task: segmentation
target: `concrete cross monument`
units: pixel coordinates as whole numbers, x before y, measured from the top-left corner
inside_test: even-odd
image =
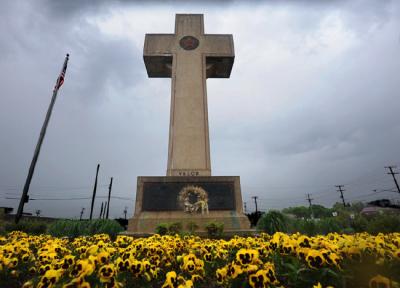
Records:
[[[227,234],[236,234],[241,231],[246,232],[250,231],[250,224],[248,218],[243,213],[240,180],[240,176],[211,176],[211,169],[209,135],[206,78],[229,78],[234,60],[233,35],[226,35],[204,34],[203,14],[176,14],[175,34],[146,34],[143,54],[146,68],[149,77],[166,77],[172,79],[171,96],[171,107],[167,173],[167,177],[138,177],[136,196],[135,215],[129,220],[128,234],[139,234],[154,233],[157,224],[168,222],[181,221],[184,228],[189,220],[194,220],[199,224],[201,231],[207,221],[214,220],[225,223],[225,230]],[[178,193],[187,186],[195,186],[204,189],[208,194],[209,213],[186,214],[178,204]]]
[[[147,34],[145,38],[144,53],[144,61],[149,77],[172,77],[170,126],[168,156],[167,176],[211,176],[209,133],[207,99],[206,78],[229,78],[234,59],[233,35],[226,35],[204,34],[204,28],[203,15],[181,15],[176,15],[175,34]]]

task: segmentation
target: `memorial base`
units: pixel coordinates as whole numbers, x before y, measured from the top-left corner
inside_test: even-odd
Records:
[[[250,229],[250,222],[247,216],[243,215],[243,210],[239,176],[210,176],[188,177],[166,177],[138,177],[136,197],[135,214],[129,221],[127,235],[150,235],[154,233],[157,225],[161,223],[169,223],[179,221],[182,223],[184,233],[190,231],[185,228],[189,221],[194,221],[200,226],[196,230],[196,235],[201,236],[206,236],[205,227],[205,223],[214,220],[220,223],[224,222],[224,235],[241,235],[255,232]],[[202,187],[208,193],[209,201],[209,213],[202,214],[201,212],[187,213],[178,208],[176,197],[182,187],[192,185]]]

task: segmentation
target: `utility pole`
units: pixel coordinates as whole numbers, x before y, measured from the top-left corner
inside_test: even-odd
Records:
[[[15,223],[18,223],[21,217],[23,212],[24,204],[28,202],[29,198],[28,193],[30,185],[34,172],[35,168],[40,152],[41,148],[46,132],[49,121],[52,113],[53,107],[55,103],[57,94],[60,87],[63,84],[67,67],[67,65],[69,58],[69,54],[67,54],[59,77],[58,77],[51,101],[41,130],[37,144],[35,149],[33,158],[29,169],[27,178],[24,186],[22,195],[18,209],[15,218]]]
[[[400,174],[397,172],[394,173],[392,169],[392,168],[396,168],[398,166],[387,166],[383,168],[389,168],[391,172],[386,174],[392,174],[393,178],[399,193],[400,193],[400,189],[396,179],[394,175],[396,174]]]
[[[251,198],[255,199],[256,213],[258,213],[257,204],[257,200],[258,196],[255,196]]]
[[[340,188],[345,186],[343,185],[338,185],[334,187],[338,187],[340,189],[336,191],[341,192],[341,194],[340,198],[342,198],[343,203],[344,207],[348,207],[350,205],[346,206],[345,200],[343,195],[343,191],[347,191],[346,190],[342,190],[342,188]]]
[[[103,201],[101,204],[101,209],[99,217],[100,219],[103,213]]]
[[[80,213],[80,222],[82,220],[82,216],[84,213],[85,208],[82,207],[82,211]]]
[[[246,206],[246,202],[244,202],[245,214],[247,211]]]
[[[105,204],[103,213],[102,218],[104,219],[106,212],[107,208],[106,210],[107,205],[107,201]]]
[[[113,179],[113,177],[111,177],[110,185],[109,186],[109,190],[108,203],[107,208],[106,219],[108,219],[109,213],[109,208],[110,198],[112,185]]]
[[[314,219],[314,216],[312,207],[312,203],[310,202],[314,199],[310,199],[310,195],[313,195],[311,194],[307,194],[308,198],[305,200],[308,200],[310,205],[311,212],[311,216],[313,216],[310,218]]]
[[[93,193],[91,205],[90,219],[92,219],[92,217],[94,202],[96,193],[97,185],[98,174],[100,166],[100,164],[98,164],[97,169],[96,175],[94,188]]]
[[[125,207],[125,210],[122,212],[125,214],[125,218],[126,220],[127,208],[129,207]]]

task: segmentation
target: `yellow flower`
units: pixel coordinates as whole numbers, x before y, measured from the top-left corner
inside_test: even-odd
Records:
[[[393,254],[398,258],[396,259],[400,260],[400,249],[398,250]]]
[[[243,272],[240,266],[239,265],[235,265],[234,262],[232,262],[226,266],[227,276],[228,277],[233,279],[237,277],[237,276]]]
[[[342,267],[343,261],[337,254],[333,253],[331,253],[330,256],[330,258],[335,265],[341,270],[343,271],[343,265]]]
[[[56,270],[48,270],[42,278],[41,281],[37,287],[40,288],[50,288],[57,284],[59,280],[60,275],[59,274]]]
[[[110,278],[113,276],[115,276],[116,272],[113,264],[109,264],[111,265],[105,265],[100,268],[98,274],[99,275],[101,276],[100,279],[101,282],[109,282]]]
[[[189,273],[193,273],[195,270],[196,266],[193,261],[188,261],[185,266],[184,269]]]
[[[194,288],[194,285],[192,281],[191,280],[187,280],[185,284],[185,288]]]
[[[9,262],[7,266],[8,270],[10,268],[12,268],[18,265],[18,258],[12,258],[10,262]]]
[[[74,279],[69,283],[63,286],[63,288],[90,288],[90,285],[87,281],[86,283],[83,276],[79,277]]]
[[[361,262],[361,250],[357,247],[354,246],[348,249],[348,254],[349,258],[355,261],[360,262]]]
[[[286,255],[290,255],[294,250],[294,249],[293,245],[288,244],[290,243],[285,243],[282,247],[282,253],[280,254]]]
[[[32,282],[31,281],[27,281],[22,287],[23,288],[34,288],[34,286]]]
[[[267,269],[263,270],[262,270],[267,279],[267,281],[271,284],[275,285],[279,283],[279,282],[275,276],[274,271],[272,266],[268,267]]]
[[[236,257],[237,261],[243,266],[246,266],[252,264],[257,258],[258,260],[258,251],[253,249],[249,250],[243,249],[241,249],[237,252]]]
[[[142,262],[135,260],[131,263],[130,270],[131,272],[136,275],[140,274],[143,268]]]
[[[249,281],[250,285],[254,288],[265,288],[265,283],[267,282],[267,278],[264,273],[265,272],[261,270],[254,274],[249,277]]]
[[[166,274],[166,280],[163,286],[161,287],[168,287],[168,286],[172,288],[177,288],[179,286],[178,281],[178,279],[175,271],[171,271]]]
[[[16,278],[19,277],[19,275],[18,271],[14,270],[12,270],[10,274],[12,275],[10,276]]]
[[[44,265],[39,268],[38,272],[40,277],[43,277],[47,271],[51,270],[51,265],[47,264],[48,265]]]
[[[314,285],[313,288],[322,288],[321,284],[319,282],[318,285]]]
[[[297,256],[301,259],[305,259],[307,255],[310,250],[310,248],[302,248],[298,247],[296,250],[296,252]]]
[[[86,275],[90,275],[93,273],[93,269],[92,265],[87,262],[89,261],[82,260],[78,260],[71,271],[70,272],[69,276],[74,278]]]
[[[369,283],[370,288],[377,288],[375,287],[384,288],[390,288],[390,283],[389,279],[380,275],[376,275],[378,276],[372,278]]]
[[[201,276],[197,275],[192,275],[191,281],[194,283],[198,283],[204,280],[203,279]]]
[[[31,267],[29,270],[29,274],[31,275],[35,275],[37,271],[35,267]]]
[[[306,260],[309,264],[310,267],[315,268],[317,269],[321,267],[324,262],[325,262],[324,257],[320,251],[314,250],[310,250],[307,255]]]
[[[204,258],[206,262],[211,263],[213,258],[211,253],[206,253],[205,255],[204,253]]]
[[[30,258],[30,255],[28,254],[24,254],[23,256],[22,254],[22,259],[23,263],[28,263]]]
[[[131,264],[129,260],[130,259],[124,260],[123,260],[120,258],[118,258],[117,261],[117,268],[119,272],[124,272],[129,270],[130,268]]]
[[[217,269],[216,273],[217,277],[217,281],[219,284],[223,284],[224,280],[224,279],[227,274],[226,268],[221,268],[223,269]]]
[[[97,259],[99,263],[100,266],[107,264],[110,262],[110,257],[108,252],[102,252],[97,255]]]

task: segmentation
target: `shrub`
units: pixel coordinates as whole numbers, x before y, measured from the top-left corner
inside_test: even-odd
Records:
[[[354,220],[350,223],[350,226],[356,231],[354,232],[361,233],[367,231],[368,221],[364,218],[358,215],[357,215]]]
[[[200,226],[195,222],[197,221],[192,220],[188,222],[186,226],[186,228],[191,232],[188,234],[192,235],[195,234],[195,230]]]
[[[335,218],[327,218],[325,219],[321,219],[317,224],[318,227],[317,228],[319,233],[324,235],[328,235],[330,233],[337,233],[345,227],[341,227],[341,223]]]
[[[80,236],[92,236],[96,234],[108,234],[112,240],[116,239],[119,233],[125,230],[119,223],[113,220],[109,219],[103,219],[99,218],[94,220],[86,220],[82,221],[76,220],[59,220],[52,223],[47,229],[47,233],[54,237],[62,237],[67,236],[71,240]]]
[[[10,222],[6,224],[4,228],[6,232],[21,231],[30,234],[39,235],[45,233],[48,226],[47,222],[41,221],[37,221],[35,220],[33,221],[26,218],[17,223],[13,222]]]
[[[181,233],[182,229],[182,223],[180,221],[176,221],[176,222],[169,223],[168,227],[169,235],[174,235],[178,234],[179,235]]]
[[[346,229],[342,229],[340,232],[340,234],[347,234],[345,235],[355,234],[355,230],[352,228],[344,228]]]
[[[303,231],[303,233],[310,237],[312,237],[318,234],[318,225],[315,220],[311,219],[305,219],[300,222],[300,225]]]
[[[380,213],[378,212],[373,219],[368,222],[366,232],[367,232],[372,235],[377,235],[380,233],[387,234],[391,233],[400,232],[400,219],[395,215],[389,215],[385,213],[386,212]]]
[[[155,232],[160,235],[162,236],[167,235],[168,229],[168,224],[166,223],[161,223],[156,226],[156,230]]]
[[[215,221],[217,220],[212,220],[210,221],[205,223],[205,230],[207,233],[209,238],[212,239],[223,236],[223,230],[224,224],[223,222],[219,223]]]
[[[270,210],[269,212],[263,215],[262,215],[257,224],[256,228],[258,231],[266,233],[270,235],[274,235],[277,232],[282,232],[286,233],[289,228],[290,224],[290,219],[288,216],[281,212],[276,210]]]

